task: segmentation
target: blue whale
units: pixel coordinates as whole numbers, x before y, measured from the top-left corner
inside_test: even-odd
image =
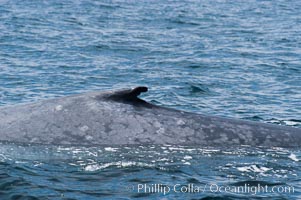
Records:
[[[139,87],[132,89],[127,89],[115,91],[93,92],[46,100],[27,104],[0,107],[0,141],[4,142],[49,144],[60,145],[82,145],[89,146],[114,144],[118,145],[127,144],[166,144],[212,146],[229,146],[238,145],[288,147],[301,147],[301,129],[297,128],[263,123],[191,113],[163,107],[152,104],[143,100],[138,97],[141,93],[149,90],[145,87]]]

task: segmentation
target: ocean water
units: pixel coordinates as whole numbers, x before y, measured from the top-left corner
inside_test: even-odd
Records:
[[[148,86],[150,90],[141,97],[156,104],[192,112],[252,120],[289,126],[301,127],[301,1],[283,0],[238,0],[196,1],[192,0],[170,1],[144,1],[50,0],[7,1],[0,0],[0,106],[11,105],[90,91],[123,88],[141,85]],[[216,199],[301,199],[301,154],[300,149],[263,148],[245,147],[224,149],[204,147],[160,146],[108,146],[94,147],[48,146],[2,143],[0,147],[0,199],[89,199]],[[237,188],[248,189],[243,191],[232,191]],[[262,190],[261,186],[267,187],[268,191]]]

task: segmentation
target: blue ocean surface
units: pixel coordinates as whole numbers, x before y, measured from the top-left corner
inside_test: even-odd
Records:
[[[155,104],[192,112],[258,121],[301,128],[301,1],[285,0],[226,0],[207,1],[187,0],[175,1],[143,0],[139,1],[57,0],[0,0],[0,106],[12,105],[90,91],[125,88],[143,85],[150,89],[142,98]],[[198,146],[100,146],[96,147],[54,146],[0,143],[0,199],[46,199],[85,200],[110,199],[301,199],[301,149],[267,148],[243,146],[229,149]]]

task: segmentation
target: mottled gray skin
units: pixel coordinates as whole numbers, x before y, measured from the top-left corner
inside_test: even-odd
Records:
[[[146,92],[148,88],[140,87],[133,90],[125,90],[109,92],[94,92],[47,100],[29,104],[25,104],[13,106],[8,106],[0,108],[0,141],[64,145],[86,145],[90,146],[106,144],[112,145],[119,144],[174,144],[208,146],[227,146],[240,145],[263,146],[294,147],[300,147],[301,143],[301,129],[262,123],[196,114],[175,110],[153,105],[142,100],[137,97],[141,92]]]

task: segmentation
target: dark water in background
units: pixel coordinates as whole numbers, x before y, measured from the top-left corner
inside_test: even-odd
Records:
[[[280,0],[250,1],[97,1],[90,0],[82,1],[39,1],[6,1],[0,0],[0,105],[6,105],[95,90],[130,87],[141,85],[150,86],[150,92],[142,97],[157,104],[189,111],[241,118],[301,127],[301,10],[301,1]],[[239,149],[209,149],[202,147],[120,147],[115,148],[103,147],[92,148],[66,147],[21,146],[2,143],[0,150],[0,199],[74,199],[128,199],[132,198],[151,199],[198,199],[214,197],[218,199],[262,199],[266,198],[281,199],[298,199],[301,191],[300,162],[301,154],[299,150],[277,149],[257,149],[246,147]],[[197,194],[171,193],[165,196],[160,194],[140,194],[127,188],[141,183],[173,185],[193,183],[199,185],[214,183],[236,186],[247,184],[255,185],[260,184],[271,186],[294,186],[295,192],[290,194],[231,194],[206,192]]]

